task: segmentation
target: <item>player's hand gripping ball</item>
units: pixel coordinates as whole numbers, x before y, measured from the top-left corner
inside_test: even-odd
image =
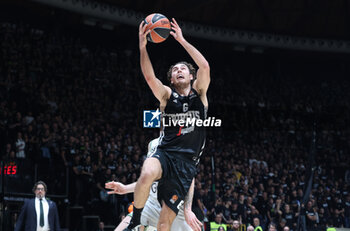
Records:
[[[144,21],[147,26],[146,25],[146,30],[150,30],[150,33],[147,34],[147,40],[153,43],[160,43],[166,40],[168,37],[170,33],[171,26],[169,21],[168,18],[161,14],[157,13],[155,13],[148,15],[144,20]]]

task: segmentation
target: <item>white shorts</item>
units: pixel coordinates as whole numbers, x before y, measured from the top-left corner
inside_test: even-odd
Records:
[[[161,208],[158,202],[159,201],[150,200],[149,198],[146,203],[141,215],[141,224],[144,225],[149,225],[155,227],[157,227],[158,222],[160,214]],[[181,208],[178,214],[174,220],[171,229],[171,231],[192,231],[191,227],[186,223],[183,213],[184,212]]]

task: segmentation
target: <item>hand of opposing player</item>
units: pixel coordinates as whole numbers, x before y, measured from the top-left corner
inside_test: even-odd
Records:
[[[105,187],[106,189],[110,189],[113,191],[109,191],[106,193],[111,194],[118,194],[122,195],[127,193],[126,188],[127,187],[123,184],[119,182],[115,182],[113,181],[111,182],[105,183]]]
[[[193,230],[194,231],[201,231],[201,228],[203,224],[199,221],[194,213],[190,210],[185,209],[184,211],[185,219],[187,223]]]

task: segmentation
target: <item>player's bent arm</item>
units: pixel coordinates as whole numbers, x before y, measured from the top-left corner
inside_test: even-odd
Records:
[[[193,87],[197,90],[200,95],[205,94],[209,86],[210,82],[210,68],[209,64],[203,55],[192,45],[184,39],[179,43],[185,48],[185,49],[191,57],[195,62],[198,67],[198,69],[196,77],[197,77],[193,84]]]
[[[126,189],[124,189],[128,192],[126,193],[133,193],[135,189],[136,183],[138,182],[135,182],[127,185],[125,185]]]
[[[209,87],[210,81],[210,73],[205,71],[202,69],[198,69],[197,73],[197,77],[195,81],[193,83],[193,88],[197,91],[200,96],[205,96],[207,91]]]
[[[171,93],[171,89],[168,87],[162,84],[162,82],[157,78],[156,77],[147,51],[146,47],[141,47],[140,50],[140,63],[142,72],[145,79],[148,85],[151,89],[154,95],[161,103],[165,101],[169,98]]]
[[[123,184],[119,182],[115,182],[113,181],[105,184],[105,188],[107,189],[111,189],[113,191],[108,191],[108,194],[119,194],[121,195],[129,193],[133,193],[136,185],[136,182],[126,185]]]

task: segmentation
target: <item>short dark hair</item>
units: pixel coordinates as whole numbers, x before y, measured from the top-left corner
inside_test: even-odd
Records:
[[[41,181],[39,181],[35,183],[33,189],[32,188],[33,193],[35,193],[35,189],[36,191],[38,185],[40,184],[44,186],[44,189],[46,193],[47,191],[47,184],[46,186],[45,182]]]
[[[272,227],[277,228],[277,225],[273,222],[272,222],[268,225],[268,229],[270,229]]]
[[[173,69],[175,65],[179,64],[183,64],[187,66],[189,70],[190,74],[192,74],[193,78],[192,82],[193,81],[196,79],[196,70],[192,64],[185,61],[181,61],[176,63],[172,65],[171,65],[167,73],[167,77],[170,84],[171,82],[172,73],[172,69]]]

